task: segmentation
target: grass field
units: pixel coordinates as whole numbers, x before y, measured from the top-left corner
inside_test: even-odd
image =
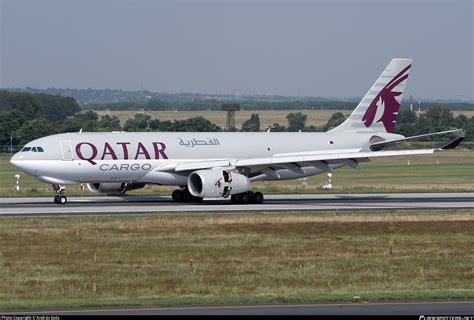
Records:
[[[360,192],[415,192],[474,191],[474,150],[455,150],[447,152],[443,152],[428,156],[394,157],[373,159],[371,163],[362,163],[360,170],[345,168],[333,172],[332,182],[334,189],[330,191],[322,191],[319,186],[328,178],[324,174],[311,177],[304,180],[299,179],[295,180],[265,183],[261,182],[253,183],[253,189],[262,191],[266,193],[310,193],[333,192],[353,193]],[[20,183],[21,191],[18,193],[14,191],[15,181],[14,175],[17,173],[9,163],[9,156],[0,156],[0,197],[33,196],[52,196],[53,192],[50,185],[42,183],[27,175],[21,173]],[[129,195],[140,194],[169,195],[174,187],[149,186],[143,189],[130,192]],[[67,195],[94,195],[87,191],[81,191],[79,186],[67,186]]]
[[[0,267],[0,308],[19,308],[118,305],[158,305],[327,301],[349,301],[358,295],[362,301],[387,300],[455,299],[474,299],[474,254],[474,211],[457,213],[449,212],[398,213],[304,214],[292,213],[274,214],[217,215],[127,216],[24,218],[0,218]]]
[[[236,128],[241,128],[242,124],[245,120],[249,119],[252,113],[258,113],[260,118],[261,128],[263,129],[275,123],[286,126],[289,124],[286,117],[289,113],[296,112],[301,112],[309,117],[308,118],[306,124],[307,125],[323,126],[328,121],[332,114],[340,110],[259,110],[255,111],[244,110],[235,112]],[[184,120],[190,118],[190,117],[201,116],[223,128],[225,127],[226,119],[226,113],[221,111],[147,111],[152,117],[161,120]],[[106,114],[115,115],[119,118],[123,125],[128,118],[132,118],[138,111],[96,111],[101,116]],[[350,112],[348,109],[339,111],[345,114]]]
[[[236,128],[241,128],[242,124],[245,120],[249,119],[252,113],[258,113],[260,120],[262,130],[275,123],[286,126],[288,125],[286,117],[290,112],[301,112],[308,116],[306,125],[323,126],[335,112],[341,112],[344,114],[350,114],[352,110],[243,110],[235,113]],[[152,117],[162,120],[183,120],[197,116],[201,116],[207,119],[223,128],[225,127],[226,117],[226,113],[221,111],[147,111]],[[117,116],[123,125],[127,119],[132,118],[138,111],[96,111],[101,116],[107,114]],[[455,117],[460,114],[464,114],[468,117],[474,116],[474,111],[452,111]]]

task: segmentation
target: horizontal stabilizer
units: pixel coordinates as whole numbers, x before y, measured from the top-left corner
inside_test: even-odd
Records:
[[[459,136],[453,140],[439,149],[444,150],[454,149],[464,140],[465,136]]]

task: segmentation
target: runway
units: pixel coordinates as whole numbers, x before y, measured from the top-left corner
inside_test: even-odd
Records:
[[[88,215],[134,214],[177,213],[189,212],[196,213],[204,213],[217,212],[221,213],[252,212],[319,211],[376,211],[399,210],[463,210],[474,209],[474,193],[387,193],[385,194],[303,194],[281,195],[266,195],[264,204],[251,204],[245,205],[231,204],[230,200],[209,199],[198,203],[174,203],[170,197],[144,196],[136,196],[130,195],[119,197],[69,197],[66,205],[53,204],[52,197],[36,198],[0,198],[0,216],[39,216]]]
[[[291,212],[302,211],[313,212],[340,211],[435,210],[474,210],[474,193],[388,193],[386,194],[322,194],[288,195],[268,195],[262,205],[232,205],[229,200],[205,200],[200,203],[190,204],[174,203],[170,197],[142,196],[107,197],[69,197],[69,202],[65,206],[54,204],[51,198],[0,198],[0,216],[66,216],[89,215],[154,214],[174,214],[191,213],[195,214],[265,212]],[[474,301],[417,301],[413,302],[302,303],[295,304],[192,306],[166,307],[157,306],[61,308],[46,310],[0,310],[0,315],[153,315],[418,315],[442,315],[474,315]]]
[[[429,301],[427,302],[409,302],[357,303],[324,303],[290,304],[259,305],[205,306],[161,307],[107,307],[99,308],[95,307],[70,309],[42,310],[28,310],[0,311],[0,315],[68,315],[413,315],[422,316],[439,315],[443,316],[454,315],[474,315],[474,301]]]

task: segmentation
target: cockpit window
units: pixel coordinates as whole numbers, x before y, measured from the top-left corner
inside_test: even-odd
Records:
[[[25,147],[20,151],[25,152],[29,152],[27,151],[36,152],[44,152],[44,149],[41,147]]]

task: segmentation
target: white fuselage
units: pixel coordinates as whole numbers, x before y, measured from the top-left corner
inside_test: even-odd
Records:
[[[180,164],[201,161],[214,161],[218,166],[237,159],[262,158],[277,156],[281,154],[300,154],[308,151],[326,153],[333,153],[339,150],[368,150],[369,140],[374,136],[374,132],[348,134],[314,133],[253,133],[183,132],[179,133],[161,132],[146,132],[136,133],[115,132],[111,133],[69,133],[53,135],[35,140],[27,144],[26,148],[40,147],[44,152],[20,151],[11,159],[11,163],[20,170],[32,175],[41,181],[53,184],[100,183],[120,182],[149,183],[171,185],[185,185],[189,171],[173,172],[173,168]],[[278,179],[292,179],[317,174],[325,171],[310,165],[298,173],[284,168],[277,168],[279,175]],[[277,179],[273,176],[248,172],[251,181]],[[329,164],[332,169],[345,165],[337,162]]]

